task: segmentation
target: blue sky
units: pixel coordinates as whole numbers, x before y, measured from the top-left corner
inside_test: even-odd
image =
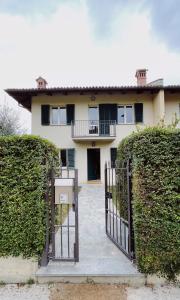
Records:
[[[21,108],[17,107],[16,102],[12,100],[2,91],[6,88],[36,87],[35,79],[39,76],[45,77],[49,87],[53,86],[120,85],[126,85],[137,84],[134,76],[137,68],[148,68],[148,81],[163,77],[166,84],[180,84],[180,0],[73,0],[0,0],[0,64],[1,68],[0,77],[0,103],[5,100],[12,105],[16,105],[22,118],[30,125],[30,114]]]
[[[94,34],[99,38],[106,38],[110,36],[114,29],[112,25],[115,19],[125,10],[136,10],[140,13],[147,10],[149,12],[149,16],[151,20],[151,25],[156,35],[161,39],[165,41],[167,45],[177,51],[180,50],[180,0],[116,0],[44,0],[29,0],[31,1],[23,0],[0,0],[0,12],[11,13],[9,14],[27,16],[31,18],[36,18],[39,16],[43,16],[47,18],[57,10],[58,6],[64,3],[69,3],[69,5],[86,3],[89,15],[94,25]]]
[[[44,14],[48,15],[51,13],[53,13],[56,9],[59,3],[63,1],[64,0],[0,0],[0,11],[3,12],[10,13],[16,15],[27,15],[31,16],[39,14]]]

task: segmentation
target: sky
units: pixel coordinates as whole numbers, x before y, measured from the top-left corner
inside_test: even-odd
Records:
[[[63,86],[136,85],[135,72],[137,68],[148,68],[148,82],[160,78],[164,78],[164,84],[180,84],[180,0],[69,0],[0,0],[0,104],[5,102],[18,111],[23,126],[30,132],[31,114],[22,108],[3,91],[7,88],[27,88],[36,87],[35,79],[39,76],[44,77],[48,83],[48,87]]]

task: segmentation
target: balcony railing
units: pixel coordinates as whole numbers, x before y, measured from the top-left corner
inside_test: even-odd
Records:
[[[72,125],[72,138],[82,138],[101,137],[101,138],[105,137],[109,137],[109,138],[117,136],[116,135],[116,121],[103,121],[83,120],[76,120]]]

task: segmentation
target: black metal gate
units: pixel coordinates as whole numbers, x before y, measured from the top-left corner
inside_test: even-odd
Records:
[[[54,171],[52,170],[47,183],[46,204],[46,242],[44,251],[42,256],[41,263],[42,266],[46,266],[49,260],[62,261],[70,261],[79,262],[79,246],[78,223],[78,169],[73,169],[67,168],[65,169],[61,169],[58,177],[55,177]],[[58,203],[55,196],[56,190],[56,182],[59,180],[64,181],[64,184],[66,184],[66,180],[72,181],[72,199],[68,202],[64,203],[60,201]]]
[[[132,193],[130,165],[130,161],[129,160],[122,166],[115,165],[117,166],[115,168],[105,165],[105,218],[106,234],[117,247],[131,260],[135,260],[134,243],[134,238],[132,218],[132,205],[131,201],[132,197]]]

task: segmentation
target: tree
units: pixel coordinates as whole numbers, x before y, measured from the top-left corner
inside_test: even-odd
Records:
[[[10,107],[6,104],[2,104],[4,105],[0,105],[0,136],[12,135],[17,134],[21,134],[25,133],[26,130],[23,130],[21,127],[20,120],[18,112],[14,109]]]

